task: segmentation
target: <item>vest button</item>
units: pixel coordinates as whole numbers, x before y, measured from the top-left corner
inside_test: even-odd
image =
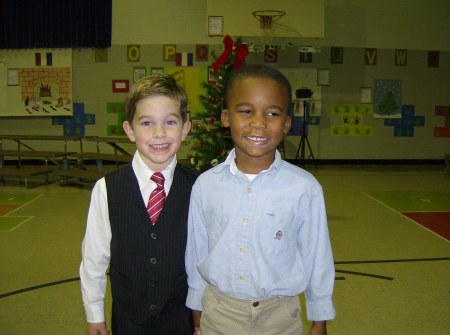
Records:
[[[255,303],[254,301],[252,305],[255,307],[257,307],[259,304],[260,303],[256,301]]]
[[[157,235],[156,233],[151,233],[151,238],[154,240],[156,240],[158,236]]]
[[[156,310],[157,306],[153,304],[151,304],[149,308],[151,310],[149,311],[153,311]]]
[[[150,261],[150,263],[154,265],[155,264],[157,263],[157,259],[155,258],[151,258]]]
[[[158,282],[154,280],[153,279],[150,283],[151,287],[154,288],[158,286]]]

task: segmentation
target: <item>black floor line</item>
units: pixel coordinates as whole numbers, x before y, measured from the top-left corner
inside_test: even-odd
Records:
[[[365,264],[386,263],[390,263],[411,262],[422,262],[437,261],[441,261],[450,260],[450,257],[442,257],[438,258],[430,258],[408,259],[403,259],[379,260],[375,260],[347,261],[336,261],[333,263],[337,265],[344,264]]]
[[[0,295],[0,298],[4,298],[9,296],[34,290],[51,286],[53,286],[61,284],[81,280],[79,279],[81,278],[77,277],[76,278],[72,278],[53,282],[39,285],[26,288],[6,293]]]
[[[407,262],[439,261],[450,260],[450,257],[442,257],[438,258],[434,258],[412,259],[403,259],[381,260],[352,261],[336,261],[335,264],[363,264],[384,263]],[[2,294],[0,294],[0,299],[3,298],[14,295],[34,290],[47,287],[66,283],[81,280],[77,276],[76,278],[72,278],[53,282],[30,287]],[[343,270],[336,270],[336,272],[357,275],[387,280],[393,280],[393,278],[379,275],[360,272],[356,272]],[[345,277],[336,277],[335,280],[345,280]]]
[[[384,276],[373,274],[365,273],[361,272],[357,272],[344,270],[340,270],[336,269],[335,272],[339,273],[343,273],[357,275],[362,276],[369,277],[386,280],[392,280],[395,278],[391,277]]]

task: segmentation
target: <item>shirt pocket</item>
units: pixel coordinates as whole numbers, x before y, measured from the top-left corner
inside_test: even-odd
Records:
[[[293,252],[295,249],[295,245],[297,237],[293,222],[293,216],[289,213],[272,210],[269,207],[259,213],[256,219],[255,239],[254,239],[257,244],[257,249],[261,250],[268,255],[279,255]]]

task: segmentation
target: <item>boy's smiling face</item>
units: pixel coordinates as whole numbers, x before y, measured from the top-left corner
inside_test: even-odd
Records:
[[[190,129],[190,122],[186,121],[183,125],[182,121],[179,103],[173,99],[166,96],[153,96],[140,100],[136,105],[136,111],[131,125],[127,120],[123,124],[124,130],[132,142],[136,142],[137,148],[141,157],[145,163],[152,171],[157,172],[164,170],[171,162],[178,150],[182,142],[188,134]]]
[[[275,157],[275,150],[291,126],[291,120],[287,113],[290,103],[287,97],[286,88],[275,80],[264,77],[249,77],[236,80],[231,89],[228,101],[228,108],[222,111],[221,122],[226,127],[230,127],[232,137],[236,151],[236,163],[240,171],[255,174],[270,167]]]

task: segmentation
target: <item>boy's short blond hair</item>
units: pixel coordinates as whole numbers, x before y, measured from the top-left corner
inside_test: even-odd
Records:
[[[133,84],[127,97],[125,106],[126,114],[126,119],[131,125],[136,112],[136,104],[141,100],[149,97],[158,96],[167,96],[180,104],[180,112],[183,124],[187,121],[187,95],[185,89],[177,83],[176,79],[172,75],[164,74],[156,74],[142,78]]]

